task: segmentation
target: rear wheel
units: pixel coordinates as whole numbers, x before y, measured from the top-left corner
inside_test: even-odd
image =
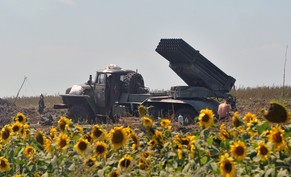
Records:
[[[67,115],[67,117],[72,119],[75,123],[79,122],[88,123],[93,123],[95,119],[95,117],[93,113],[90,108],[86,105],[82,104],[75,104],[77,105],[72,105],[69,109]]]
[[[182,107],[178,109],[177,110],[174,117],[177,122],[178,122],[178,117],[181,115],[183,119],[182,122],[183,120],[183,125],[193,125],[195,122],[195,117],[199,116],[198,115],[198,113],[191,107]]]

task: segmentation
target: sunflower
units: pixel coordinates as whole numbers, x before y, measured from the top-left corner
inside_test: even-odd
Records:
[[[51,127],[50,130],[50,137],[53,141],[58,135],[58,132],[56,128],[55,127]]]
[[[286,148],[286,142],[284,136],[284,129],[283,131],[279,125],[277,125],[270,130],[270,134],[268,136],[270,142],[274,145],[275,151],[281,150]]]
[[[36,151],[34,147],[27,145],[29,146],[26,146],[23,152],[24,156],[27,158],[32,157],[35,153]]]
[[[19,122],[24,124],[27,120],[27,117],[22,113],[18,112],[14,118],[14,121]]]
[[[10,164],[8,160],[4,157],[0,157],[0,170],[1,172],[5,172],[10,170]]]
[[[156,139],[152,139],[146,144],[148,144],[150,148],[152,148],[156,146],[157,144],[158,146],[158,141]]]
[[[254,120],[250,120],[247,124],[247,129],[246,129],[250,135],[252,137],[256,136],[257,134],[258,136],[257,127],[260,123],[261,125],[261,121],[257,119],[252,119]]]
[[[36,140],[40,145],[44,146],[45,144],[46,137],[45,136],[42,131],[37,131],[35,135]]]
[[[262,160],[266,160],[269,156],[270,155],[270,151],[266,144],[262,141],[261,140],[258,144],[258,147],[256,148],[257,154],[257,156],[260,156]]]
[[[92,143],[92,137],[90,132],[87,132],[83,137],[88,140],[88,142]]]
[[[213,124],[214,120],[214,114],[212,110],[205,108],[207,109],[203,109],[200,111],[199,118],[199,125],[202,127],[208,128],[209,127]]]
[[[29,125],[27,124],[23,124],[21,131],[22,136],[26,139],[28,139],[30,134],[30,132]]]
[[[160,123],[160,125],[163,127],[161,128],[165,128],[169,126],[171,122],[169,119],[162,119]]]
[[[139,164],[140,169],[143,170],[149,170],[150,168],[150,160],[147,159],[141,156],[140,155],[138,166]]]
[[[223,122],[220,126],[220,131],[219,135],[220,139],[224,141],[230,138],[230,134],[226,129],[226,127],[224,123]]]
[[[257,119],[256,114],[253,114],[249,112],[248,113],[244,115],[243,120],[243,121],[248,122],[252,121]]]
[[[238,160],[242,160],[246,157],[247,153],[247,148],[244,142],[238,141],[239,142],[234,142],[230,147],[231,149],[230,150],[234,157]]]
[[[239,119],[239,113],[238,112],[234,112],[233,116],[232,117],[232,124],[234,127],[238,127],[244,123]]]
[[[58,126],[61,132],[65,132],[68,128],[72,121],[71,119],[61,116],[58,122]]]
[[[128,136],[126,132],[123,127],[124,126],[119,126],[121,127],[114,127],[114,128],[110,130],[109,136],[110,138],[109,140],[111,145],[115,150],[119,148],[124,147],[125,145],[128,141]]]
[[[69,142],[70,141],[68,135],[64,133],[62,133],[57,139],[57,146],[59,150],[66,150],[68,148]]]
[[[118,165],[119,168],[126,171],[126,170],[130,170],[132,168],[133,164],[133,159],[129,154],[125,154],[123,157],[123,158],[120,159]]]
[[[54,148],[52,146],[52,141],[49,139],[47,138],[43,141],[45,142],[44,147],[44,148],[48,153],[53,154],[54,154]]]
[[[147,113],[147,107],[143,105],[139,105],[138,108],[138,112],[140,117],[144,117]]]
[[[94,167],[96,164],[96,158],[90,156],[84,160],[85,165],[85,169],[88,170],[92,168],[90,167]]]
[[[77,152],[82,155],[84,155],[89,148],[90,144],[87,139],[81,138],[80,137],[77,143],[76,143],[74,147]]]
[[[133,143],[132,147],[132,151],[135,152],[140,145],[140,139],[139,138],[134,131],[131,131],[131,132],[130,136],[134,143]]]
[[[81,133],[83,136],[84,133],[84,131],[83,127],[76,125],[75,126],[75,130],[77,133]]]
[[[96,140],[103,141],[106,139],[107,135],[107,131],[102,128],[98,125],[96,125],[98,124],[94,125],[91,132],[91,136],[93,139],[94,142]]]
[[[109,175],[109,177],[116,177],[120,176],[120,172],[117,170],[113,170]]]
[[[9,141],[11,138],[13,133],[11,128],[10,125],[5,125],[2,129],[0,133],[1,135],[1,140],[0,138],[1,142],[5,143]]]
[[[17,121],[18,122],[16,122],[11,125],[11,130],[12,128],[13,133],[18,135],[21,134],[23,124]]]
[[[270,122],[275,123],[288,123],[289,119],[289,115],[287,110],[286,107],[280,104],[275,102],[271,102],[268,111],[263,110],[262,113],[263,113],[263,117]]]
[[[144,116],[143,115],[142,122],[145,127],[151,127],[153,125],[153,121],[150,117]]]
[[[223,176],[230,177],[234,177],[236,174],[236,172],[233,160],[227,153],[226,155],[224,155],[220,156],[220,172]]]
[[[106,146],[105,142],[101,141],[99,141],[95,143],[94,150],[93,152],[95,153],[97,157],[102,157],[106,158],[106,155],[108,151],[107,148],[107,144]]]
[[[193,159],[195,155],[195,149],[196,149],[194,144],[193,143],[190,147],[189,151],[190,155],[190,159],[191,157]]]

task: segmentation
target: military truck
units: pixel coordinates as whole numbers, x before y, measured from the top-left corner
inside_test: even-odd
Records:
[[[61,95],[63,102],[62,104],[54,105],[54,109],[68,109],[67,113],[67,117],[72,118],[76,122],[82,120],[87,120],[88,122],[103,121],[105,117],[115,118],[113,117],[127,116],[123,114],[137,115],[138,105],[144,105],[150,107],[149,114],[154,117],[171,117],[175,119],[179,116],[183,118],[185,124],[190,124],[194,122],[201,109],[207,108],[213,110],[216,114],[219,103],[219,99],[225,98],[230,100],[233,109],[235,106],[235,98],[229,93],[235,82],[234,78],[226,74],[182,39],[161,39],[156,49],[159,54],[169,61],[169,67],[188,85],[184,86],[172,86],[169,92],[163,93],[152,93],[145,85],[142,75],[133,70],[126,70],[116,65],[111,64],[104,69],[98,70],[94,81],[91,74],[87,83],[75,85],[67,89],[65,94]]]

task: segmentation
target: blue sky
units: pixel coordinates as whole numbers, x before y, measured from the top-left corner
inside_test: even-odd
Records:
[[[28,79],[20,93],[21,96],[31,96],[43,94],[52,95],[64,93],[65,89],[73,85],[87,81],[89,74],[95,75],[95,71],[110,64],[117,64],[123,68],[136,70],[143,75],[146,86],[152,89],[168,89],[173,85],[186,85],[168,66],[168,61],[158,54],[155,50],[161,38],[181,38],[229,75],[236,78],[236,87],[281,86],[283,82],[283,74],[286,46],[289,45],[287,56],[286,75],[285,83],[291,86],[291,63],[290,59],[291,37],[291,1],[251,0],[238,1],[222,0],[218,1],[210,0],[185,0],[181,1],[167,0],[125,0],[121,1],[113,0],[102,1],[98,0],[0,0],[0,53],[1,79],[0,97],[16,96],[25,75]]]

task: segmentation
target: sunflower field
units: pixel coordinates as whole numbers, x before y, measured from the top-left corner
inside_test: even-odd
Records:
[[[60,117],[56,125],[46,131],[30,128],[28,117],[19,112],[12,119],[12,123],[3,126],[0,132],[0,176],[31,176],[35,177],[44,176],[76,176],[80,177],[95,176],[107,176],[111,177],[120,176],[227,176],[291,176],[291,136],[290,113],[282,104],[272,103],[269,110],[262,110],[261,114],[257,115],[250,112],[244,115],[235,112],[228,122],[216,122],[212,110],[206,109],[201,110],[195,125],[191,131],[183,132],[183,126],[179,125],[171,119],[163,118],[155,120],[148,116],[146,107],[139,107],[140,119],[140,125],[135,127],[120,125],[91,125],[88,129],[72,122],[68,117]],[[179,127],[174,130],[174,126]]]

